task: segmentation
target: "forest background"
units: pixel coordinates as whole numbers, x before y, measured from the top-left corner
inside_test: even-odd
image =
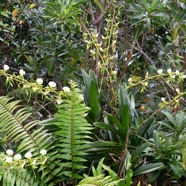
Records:
[[[64,186],[68,185],[97,186],[144,186],[148,185],[157,186],[186,186],[186,129],[185,100],[186,38],[186,0],[45,0],[24,0],[0,0],[0,126],[0,171],[1,185],[6,186],[22,185],[35,186]]]

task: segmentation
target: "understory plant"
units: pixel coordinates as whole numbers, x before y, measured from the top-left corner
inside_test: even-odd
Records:
[[[51,147],[51,140],[52,136],[42,127],[40,126],[38,121],[30,120],[31,115],[28,111],[28,109],[24,108],[20,105],[20,101],[13,101],[9,98],[5,97],[0,97],[0,122],[1,144],[1,151],[5,150],[12,149],[19,154],[28,152],[31,153],[24,156],[29,160],[26,161],[19,156],[19,161],[14,161],[6,158],[7,165],[1,170],[1,174],[3,178],[3,185],[7,185],[12,184],[20,185],[24,183],[26,185],[30,185],[32,182],[34,185],[38,185],[43,182],[41,177],[39,182],[38,178],[34,180],[34,175],[32,169],[29,169],[29,166],[27,167],[26,163],[32,167],[32,166],[36,168],[39,164],[38,163],[40,152],[43,149],[48,152]],[[45,171],[49,165],[43,159],[44,163],[39,166],[42,171],[40,172],[41,176],[42,174],[48,175],[48,171]],[[29,182],[28,176],[31,180]],[[13,159],[16,159],[15,155]],[[35,159],[29,159],[33,157]]]
[[[186,74],[185,35],[186,31],[185,22],[185,0],[174,1],[148,0],[128,0],[124,1],[120,0],[28,0],[23,2],[14,0],[15,1],[2,1],[0,5],[0,127],[0,171],[1,185],[6,186],[26,185],[45,186],[59,185],[70,186],[78,185],[127,186],[159,185],[164,186],[176,184],[181,185],[186,185],[185,169],[186,165],[185,128],[185,84]]]
[[[119,178],[116,173],[107,166],[103,164],[104,159],[102,159],[99,163],[96,169],[94,166],[92,166],[92,170],[93,176],[84,175],[85,178],[79,182],[78,186],[85,186],[89,185],[102,186],[128,186],[124,184],[122,179],[119,179]],[[108,173],[108,175],[105,175],[104,171],[105,169]]]
[[[71,82],[71,87],[72,91],[65,91],[66,97],[62,99],[62,103],[58,107],[58,112],[54,115],[57,119],[53,124],[56,128],[54,133],[58,142],[55,145],[60,154],[59,158],[62,160],[61,166],[62,170],[61,174],[68,177],[70,180],[82,178],[78,174],[78,170],[85,169],[86,167],[84,163],[87,155],[86,150],[92,145],[90,144],[91,138],[91,131],[94,127],[86,121],[85,117],[88,113],[89,109],[83,102],[84,98],[80,91],[75,83]]]
[[[184,73],[173,72],[169,69],[166,74],[159,70],[157,75],[153,76],[146,76],[145,79],[139,82],[133,82],[132,78],[128,80],[129,85],[120,85],[117,95],[118,103],[118,107],[115,111],[115,115],[104,110],[102,118],[99,115],[100,102],[99,97],[99,88],[97,78],[94,73],[90,71],[88,75],[83,69],[84,85],[83,89],[85,96],[82,95],[81,91],[77,88],[77,84],[72,81],[69,82],[70,87],[65,86],[60,90],[54,81],[50,81],[47,86],[44,86],[44,82],[42,78],[38,78],[35,82],[30,82],[24,78],[26,73],[23,69],[20,69],[19,74],[15,73],[11,74],[8,73],[8,66],[4,65],[4,69],[0,70],[1,76],[5,78],[8,86],[16,86],[26,91],[28,97],[37,92],[43,100],[49,100],[54,103],[57,110],[52,119],[41,121],[32,120],[31,115],[26,108],[16,105],[20,102],[15,101],[11,102],[10,98],[2,97],[2,106],[1,117],[2,127],[1,132],[4,149],[12,147],[16,153],[25,153],[28,151],[33,154],[34,162],[40,159],[40,151],[43,149],[47,151],[47,158],[43,160],[45,162],[34,172],[35,178],[35,184],[46,185],[53,185],[61,182],[71,185],[79,184],[77,180],[82,178],[82,174],[87,168],[86,160],[92,161],[93,157],[98,161],[105,156],[105,163],[114,162],[110,165],[112,170],[117,173],[119,179],[123,179],[122,183],[128,186],[132,185],[132,180],[143,174],[153,175],[157,179],[147,180],[149,182],[160,180],[157,170],[165,171],[168,166],[173,171],[168,173],[175,175],[174,179],[179,180],[184,174],[184,165],[180,162],[185,161],[182,157],[182,153],[177,154],[176,148],[173,152],[174,146],[179,145],[180,136],[184,134],[185,125],[184,124],[184,113],[179,113],[174,117],[164,111],[164,113],[176,128],[178,133],[172,136],[168,142],[166,134],[162,135],[160,125],[173,129],[170,125],[160,122],[156,125],[150,120],[157,112],[153,113],[145,122],[140,123],[140,119],[135,107],[135,103],[133,95],[128,92],[132,87],[141,86],[144,92],[149,84],[155,76],[161,80],[162,77],[167,78],[167,82],[173,86],[175,77],[181,80],[185,78]],[[161,98],[160,109],[169,109],[170,104],[178,103],[177,100],[180,100],[184,93],[177,91],[177,95],[169,102]],[[169,163],[165,162],[164,153],[164,143],[166,143],[166,148],[171,147],[174,161]],[[92,124],[89,124],[85,118],[87,115]],[[184,149],[180,147],[184,158]],[[94,156],[88,156],[88,153],[94,153]],[[162,144],[160,137],[165,139]],[[33,170],[27,166],[28,171]],[[93,113],[88,115],[89,110]],[[86,103],[90,108],[85,105],[84,98]],[[6,176],[2,179],[8,179]],[[177,121],[180,117],[182,120]],[[94,103],[93,99],[97,99]],[[181,158],[178,161],[177,157]],[[92,132],[94,128],[95,133]],[[5,183],[9,181],[2,181]],[[20,183],[14,182],[18,185]]]
[[[54,118],[42,121],[34,120],[28,108],[21,106],[20,102],[7,97],[0,97],[0,118],[1,150],[2,152],[7,149],[11,148],[18,154],[29,152],[31,157],[28,157],[28,162],[20,157],[19,163],[11,160],[4,157],[5,165],[1,172],[3,185],[7,185],[12,184],[21,185],[24,183],[26,185],[38,185],[54,185],[60,182],[67,182],[67,184],[75,184],[76,180],[80,178],[82,174],[78,171],[86,169],[85,161],[86,163],[87,150],[90,146],[92,125],[87,122],[85,118],[89,108],[84,103],[84,98],[81,92],[77,87],[77,84],[73,82],[69,82],[70,87],[65,86],[61,91],[56,90],[56,82],[49,82],[48,86],[44,87],[42,78],[37,79],[36,83],[31,83],[24,79],[24,72],[22,69],[19,75],[15,74],[11,75],[7,73],[7,65],[2,72],[8,79],[11,76],[9,84],[10,85],[18,84],[20,89],[24,89],[33,88],[28,92],[28,97],[33,93],[37,92],[42,95],[44,99],[55,100],[57,111],[53,117]],[[41,154],[42,151],[47,152],[47,156]],[[5,174],[8,168],[10,177]],[[19,165],[22,168],[18,169]],[[27,183],[29,178],[30,182]]]
[[[171,108],[173,105],[173,109],[177,109],[182,106],[180,101],[182,100],[185,93],[184,91],[180,91],[176,82],[176,78],[179,82],[183,82],[185,78],[185,73],[177,70],[174,73],[170,68],[165,73],[161,68],[155,75],[151,76],[147,74],[143,81],[142,77],[140,81],[136,81],[131,77],[128,81],[128,86],[120,85],[118,93],[118,110],[116,110],[117,116],[104,111],[102,116],[94,124],[99,132],[96,131],[96,136],[98,140],[95,144],[94,153],[98,154],[95,157],[101,154],[106,157],[106,161],[110,162],[112,159],[112,167],[118,171],[119,178],[126,178],[129,171],[134,182],[134,185],[139,182],[140,176],[148,175],[146,182],[152,183],[156,181],[161,182],[166,177],[167,180],[172,180],[178,183],[184,176],[184,165],[182,162],[184,159],[184,145],[179,145],[184,142],[185,131],[184,116],[184,112],[178,112],[175,116],[171,112]],[[132,88],[139,87],[143,93],[147,90],[151,83],[155,81],[164,81],[172,87],[174,91],[174,95],[168,98],[160,97],[159,100],[158,110],[156,110],[144,120],[138,115],[135,105],[134,97],[127,92]],[[97,86],[90,88],[93,82],[97,83],[97,79],[91,77],[91,71],[89,75],[83,72],[83,77],[89,84],[85,83],[87,97],[94,93],[99,92],[96,88]],[[162,113],[164,113],[170,119],[172,124],[170,126],[161,120],[165,120]],[[94,105],[91,106],[89,98],[86,103],[94,109]],[[99,96],[95,96],[96,100],[95,103],[99,102]],[[165,177],[161,177],[161,173],[165,173]],[[170,89],[167,95],[172,93]],[[165,126],[169,128],[166,132]],[[131,165],[127,167],[127,162]],[[167,112],[163,111],[167,108]],[[159,115],[157,119],[154,118]]]

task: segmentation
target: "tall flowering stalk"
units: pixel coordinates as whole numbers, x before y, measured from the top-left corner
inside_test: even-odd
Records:
[[[168,86],[167,90],[165,87],[164,88],[163,90],[166,96],[160,97],[159,104],[159,109],[152,113],[148,118],[144,120],[142,124],[146,122],[149,118],[155,115],[160,112],[160,110],[167,108],[175,110],[179,108],[181,99],[182,100],[185,101],[184,96],[186,95],[186,91],[181,90],[180,87],[180,83],[182,83],[185,79],[186,77],[185,72],[179,72],[179,70],[174,71],[170,68],[165,71],[162,69],[158,69],[156,74],[151,76],[147,73],[144,79],[140,78],[140,80],[136,81],[135,78],[131,77],[128,80],[128,85],[125,87],[129,90],[136,87],[140,87],[142,93],[146,91],[152,85],[151,83],[155,81],[159,82],[162,86]]]
[[[59,104],[63,103],[62,102],[62,98],[64,95],[65,97],[67,93],[70,92],[70,88],[66,86],[63,87],[61,91],[58,91],[57,87],[57,83],[53,81],[51,81],[45,86],[43,85],[44,81],[42,78],[37,78],[35,82],[30,82],[23,76],[26,76],[26,72],[22,69],[20,69],[19,74],[13,73],[14,74],[10,74],[8,73],[9,67],[8,65],[4,65],[4,67],[1,71],[0,69],[0,75],[5,77],[7,86],[12,86],[16,83],[18,87],[24,89],[27,94],[27,95],[31,95],[32,92],[36,92],[42,95],[43,98],[48,99],[53,102]]]

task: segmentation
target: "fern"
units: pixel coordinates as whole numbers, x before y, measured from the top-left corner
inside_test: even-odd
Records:
[[[44,128],[39,125],[39,121],[29,121],[31,115],[26,108],[23,108],[19,105],[20,101],[11,101],[11,99],[6,97],[0,97],[0,133],[3,140],[5,144],[8,144],[9,142],[14,143],[17,148],[17,152],[20,153],[29,151],[32,152],[33,156],[37,157],[39,154],[41,149],[45,149],[49,152],[51,148],[53,148],[51,143],[52,137]],[[55,177],[61,169],[58,165],[59,161],[56,157],[56,152],[47,153],[49,157],[45,164],[40,167],[39,172],[34,176],[39,177],[41,176],[39,185],[45,185],[50,186],[55,184]],[[22,184],[25,183],[24,172],[17,172],[13,171],[15,172],[10,172],[11,179],[20,180],[20,182],[16,181],[16,186],[23,185],[27,185],[29,184]],[[15,185],[8,181],[9,177],[6,176],[6,171],[4,171],[3,178],[3,186],[10,185]],[[32,177],[28,179],[37,181],[32,173]],[[34,182],[30,185],[34,185],[38,182]],[[29,176],[28,171],[25,176]],[[40,174],[42,171],[42,177]],[[19,175],[19,179],[18,178]]]
[[[17,152],[21,153],[22,152],[28,151],[32,152],[34,156],[38,155],[40,150],[43,149],[47,149],[50,145],[49,141],[51,137],[43,127],[38,127],[40,122],[36,121],[26,122],[29,120],[29,116],[31,115],[26,108],[21,108],[20,104],[18,106],[19,101],[12,101],[10,102],[11,99],[6,97],[0,97],[0,133],[4,135],[3,136],[5,143],[8,143],[9,141],[14,142],[18,145]],[[37,130],[36,128],[37,125]]]
[[[67,97],[63,101],[63,103],[59,106],[58,111],[56,114],[57,120],[54,124],[57,128],[55,134],[58,139],[58,143],[56,145],[60,153],[60,156],[63,161],[61,165],[63,168],[62,174],[73,179],[81,178],[77,173],[77,170],[84,168],[83,164],[86,160],[83,156],[87,155],[86,150],[88,146],[90,138],[92,127],[85,119],[84,114],[89,110],[82,101],[82,95],[74,82],[71,82],[71,91],[67,93]]]
[[[52,186],[61,181],[61,175],[76,179],[81,177],[77,172],[79,170],[85,168],[84,163],[86,161],[85,157],[88,153],[86,151],[90,144],[92,126],[86,120],[84,114],[90,109],[82,102],[82,94],[75,83],[71,82],[71,92],[64,92],[64,96],[63,103],[60,105],[54,121],[52,119],[52,126],[49,119],[48,124],[53,128],[54,136],[51,135],[39,121],[33,121],[30,114],[26,108],[24,108],[20,105],[20,101],[12,101],[12,99],[7,97],[0,97],[0,133],[2,140],[7,147],[8,144],[15,145],[17,153],[24,153],[28,151],[32,152],[33,156],[37,158],[39,155],[41,149],[45,149],[50,153],[47,153],[48,158],[45,164],[40,166],[38,170],[35,172],[27,167],[24,172],[15,168],[1,171],[3,186],[9,186],[14,185],[18,186],[27,185]],[[57,141],[53,139],[57,137]]]

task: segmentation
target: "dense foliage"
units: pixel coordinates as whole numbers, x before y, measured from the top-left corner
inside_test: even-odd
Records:
[[[34,185],[38,186],[66,185],[129,186],[186,185],[186,118],[185,109],[186,49],[186,0],[138,0],[44,0],[23,1],[17,0],[3,0],[0,4],[0,142],[0,171],[1,185],[5,186]]]

